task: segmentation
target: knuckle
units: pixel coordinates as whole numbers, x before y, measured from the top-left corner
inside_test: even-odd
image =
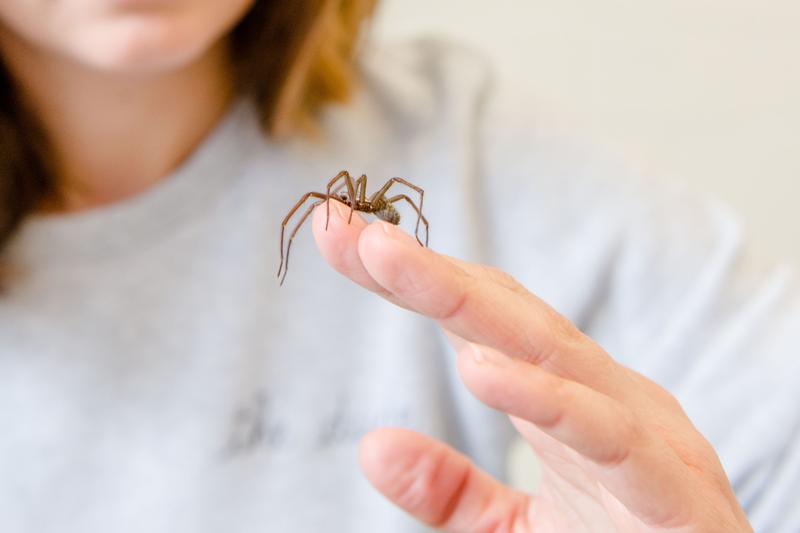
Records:
[[[559,344],[573,345],[583,342],[585,338],[583,334],[570,320],[551,308],[547,306],[546,317],[549,332],[554,340]]]
[[[514,277],[502,270],[496,267],[486,265],[482,265],[483,272],[488,279],[502,286],[515,291],[521,289],[521,286]]]
[[[607,467],[612,467],[617,466],[625,462],[629,456],[632,448],[636,447],[641,442],[644,437],[644,430],[639,422],[633,410],[623,406],[619,409],[618,419],[618,423],[615,429],[616,435],[614,439],[614,445],[609,447],[608,451],[604,456],[599,458],[598,463]]]
[[[424,510],[435,488],[439,475],[446,460],[443,454],[433,454],[429,453],[422,456],[401,474],[394,487],[392,498],[398,505],[412,513],[416,511]]]
[[[620,442],[624,443],[626,447],[633,445],[642,440],[646,430],[642,426],[636,413],[629,407],[620,404],[619,413],[619,426]]]
[[[561,406],[546,418],[536,423],[541,427],[549,429],[553,429],[559,425],[563,419],[565,406],[572,405],[574,394],[573,388],[568,380],[554,379],[550,388],[549,393],[555,404]]]
[[[474,293],[476,281],[466,275],[460,276],[458,289],[449,303],[445,306],[444,311],[440,316],[436,317],[438,320],[447,321],[459,315],[472,297]]]
[[[558,365],[558,361],[566,354],[574,352],[576,348],[585,343],[585,337],[576,326],[563,316],[548,306],[544,306],[542,313],[538,318],[536,327],[530,328],[526,333],[527,337],[525,341],[529,349],[527,360],[532,363],[541,366],[552,364]]]
[[[652,399],[659,407],[667,412],[672,417],[678,417],[678,419],[685,423],[689,422],[688,417],[677,398],[661,385],[641,374],[631,370],[627,371],[632,380],[638,385],[648,398]]]
[[[706,476],[715,476],[721,473],[724,480],[725,479],[718,458],[711,444],[698,432],[692,432],[687,435],[683,435],[679,438],[667,438],[667,442],[684,464],[693,470]]]

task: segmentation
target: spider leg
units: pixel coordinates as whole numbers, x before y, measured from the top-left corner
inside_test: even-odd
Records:
[[[288,271],[288,265],[291,246],[295,236],[303,224],[316,207],[328,199],[329,198],[325,197],[316,202],[315,202],[310,205],[294,228],[290,235],[287,245],[286,250],[285,262],[283,271],[283,275],[280,280],[280,285],[282,286]]]
[[[335,196],[346,184],[347,183],[343,182],[339,184],[335,187],[335,188],[331,190],[331,196]]]
[[[366,174],[362,174],[358,181],[363,183],[362,184],[362,188],[361,188],[359,201],[363,204],[367,202],[366,196],[367,178]]]
[[[351,207],[355,200],[355,193],[352,178],[348,171],[343,170],[330,180],[327,186],[327,194],[330,199],[331,195],[331,190],[334,184],[341,179],[344,179],[347,187],[351,203]],[[330,205],[329,202],[326,206],[326,224],[325,228],[327,231],[330,215]]]
[[[302,196],[300,200],[295,205],[286,216],[282,222],[281,226],[280,241],[280,263],[278,273],[278,277],[280,277],[284,266],[284,237],[286,226],[289,221],[301,206],[311,197],[313,197],[323,201],[328,198],[326,195],[316,192],[309,192]],[[317,202],[317,204],[322,202]]]
[[[421,188],[399,177],[393,177],[386,182],[379,190],[374,193],[370,199],[370,204],[378,199],[385,196],[391,186],[397,183],[403,184],[419,193],[419,207],[414,209],[418,212],[418,217],[415,230],[415,235],[420,243],[418,235],[420,222],[422,219],[422,213],[424,197],[424,190]]]
[[[418,214],[418,220],[421,220],[425,228],[425,245],[420,241],[419,236],[415,234],[416,239],[418,243],[422,246],[427,247],[429,238],[429,226],[428,222],[424,216],[421,211],[411,199],[407,196],[403,194],[400,194],[387,199],[387,203],[392,204],[397,202],[401,200],[407,201]]]
[[[366,196],[367,176],[363,173],[356,181],[355,186],[355,190],[352,203],[351,201],[351,209],[350,214],[348,220],[348,224],[350,224],[352,219],[353,213],[358,202],[362,204],[366,202]],[[358,201],[357,203],[356,198]]]

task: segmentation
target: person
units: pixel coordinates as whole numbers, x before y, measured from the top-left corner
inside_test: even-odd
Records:
[[[471,52],[432,38],[381,49],[358,39],[358,29],[373,7],[369,1],[12,1],[0,3],[3,80],[0,200],[4,292],[0,301],[0,523],[2,531],[418,531],[428,526],[456,531],[798,531],[800,466],[797,347],[800,311],[792,279],[782,271],[751,277],[740,259],[741,234],[727,211],[673,187],[627,183],[622,168],[544,130],[526,105],[492,84],[489,66]],[[320,191],[341,168],[367,177],[370,191],[397,175],[424,189],[424,200],[407,187],[392,187],[420,204],[430,226],[430,249],[390,223],[369,222],[338,201],[314,210],[310,228],[324,261],[315,260],[308,234],[297,233],[285,285],[276,281],[281,221],[305,191]],[[522,494],[505,486],[502,473],[508,444],[517,432],[538,453],[544,471],[537,495]]]

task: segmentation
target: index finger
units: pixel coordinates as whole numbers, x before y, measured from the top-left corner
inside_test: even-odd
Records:
[[[601,390],[618,389],[619,384],[603,383],[614,375],[613,369],[616,365],[607,354],[567,320],[508,276],[498,271],[448,258],[421,246],[395,226],[381,221],[368,225],[347,228],[343,225],[334,223],[333,216],[342,216],[331,209],[331,231],[323,232],[325,212],[315,212],[314,232],[317,243],[329,263],[352,280],[386,298],[438,321],[441,326],[470,341],[494,347],[513,357],[528,360],[564,377],[585,383]]]

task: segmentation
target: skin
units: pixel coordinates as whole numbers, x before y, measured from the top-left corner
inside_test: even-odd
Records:
[[[231,78],[225,36],[255,0],[3,0],[0,4],[0,53],[8,69],[23,87],[27,105],[44,125],[54,155],[57,178],[66,200],[64,204],[43,206],[45,210],[78,211],[116,202],[139,193],[165,177],[185,159],[219,120],[231,98]]]
[[[616,363],[610,356],[563,317],[502,271],[439,255],[383,220],[368,224],[358,216],[348,225],[349,209],[333,201],[328,231],[324,206],[318,207],[313,217],[313,234],[323,257],[338,272],[390,302],[431,318],[444,330],[458,354],[457,365],[464,384],[481,401],[506,414],[543,462],[544,475],[539,494],[534,497],[509,489],[477,469],[468,459],[445,444],[406,430],[384,429],[368,434],[360,446],[360,466],[371,483],[390,500],[426,524],[452,532],[536,531],[711,532],[752,532],[712,447],[694,428],[675,399],[652,381]]]
[[[356,215],[348,225],[349,210],[332,201],[330,227],[325,231],[325,209],[318,208],[313,220],[314,237],[324,258],[340,273],[392,303],[428,316],[444,329],[458,353],[457,366],[466,386],[485,404],[507,413],[521,434],[543,460],[545,473],[540,494],[534,498],[508,489],[475,468],[469,460],[442,443],[408,431],[384,428],[365,437],[360,449],[360,464],[366,476],[384,495],[423,522],[450,531],[478,532],[507,531],[751,531],[712,448],[692,426],[675,400],[659,386],[621,366],[562,317],[503,272],[436,254],[388,223],[368,224]],[[0,52],[12,75],[25,87],[26,103],[43,123],[56,157],[56,176],[66,195],[66,203],[44,208],[61,211],[78,211],[121,201],[164,179],[195,147],[220,118],[232,96],[225,35],[253,2],[249,0],[6,0],[0,3]]]

